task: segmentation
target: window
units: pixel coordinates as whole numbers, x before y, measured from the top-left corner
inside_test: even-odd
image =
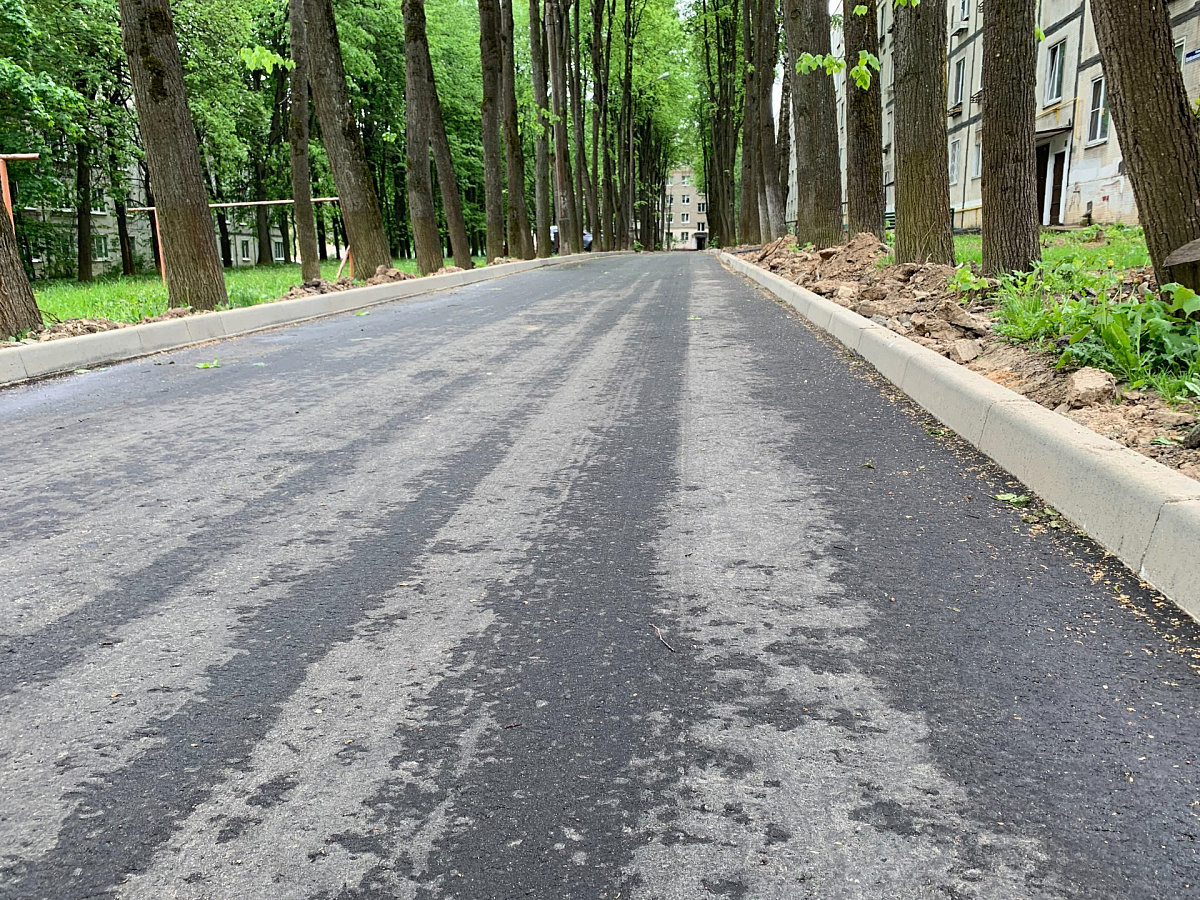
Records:
[[[682,213],[680,219],[681,223],[688,223],[690,220],[690,214],[685,212],[686,213]]]
[[[681,179],[681,184],[685,186],[690,184],[690,176],[684,174]]]
[[[961,140],[955,140],[950,143],[949,158],[949,183],[953,185],[957,184],[959,179],[959,158],[961,150]]]
[[[247,262],[251,261],[250,242],[247,238],[241,241],[241,257],[243,261]]]
[[[706,228],[705,222],[698,222],[696,226],[696,233],[703,233]]]
[[[681,200],[681,205],[686,205],[690,204],[690,195],[682,195]]]
[[[699,202],[697,205],[697,212],[702,213],[706,212],[706,202]]]
[[[673,194],[669,194],[667,198],[667,202],[668,206],[669,206],[673,205],[674,201],[674,196]]]
[[[977,179],[981,177],[982,169],[982,145],[981,141],[978,137],[974,145],[972,173],[972,177]]]
[[[969,21],[970,15],[970,6],[971,0],[959,0],[959,18],[964,22]]]
[[[91,238],[92,248],[92,257],[94,261],[107,261],[109,258],[108,239],[108,235],[97,235],[93,234]]]
[[[282,241],[273,241],[273,248],[274,260],[279,261],[284,260],[284,246]]]
[[[674,183],[674,176],[670,174],[667,178],[667,185],[673,185]]]
[[[1109,115],[1106,106],[1106,87],[1104,77],[1099,77],[1092,80],[1088,138],[1089,143],[1099,143],[1107,140],[1109,128]]]
[[[966,59],[960,59],[955,63],[953,89],[951,103],[951,107],[960,107],[963,105],[966,88]]]
[[[672,222],[674,218],[673,214],[669,213],[668,212],[667,218],[667,222],[670,223]]]
[[[685,231],[680,231],[680,241],[685,242],[689,240],[689,232]]]
[[[1045,94],[1045,103],[1049,104],[1061,100],[1062,96],[1064,76],[1064,64],[1066,44],[1065,39],[1051,47],[1048,52],[1046,89]]]
[[[1185,57],[1185,38],[1180,38],[1175,41],[1174,47],[1175,55],[1178,65],[1182,68]]]

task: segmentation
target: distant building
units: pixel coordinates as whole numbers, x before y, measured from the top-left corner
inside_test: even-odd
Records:
[[[1106,86],[1088,0],[1040,0],[1037,22],[1045,38],[1038,45],[1036,98],[1037,162],[1041,223],[1046,226],[1138,221],[1138,211],[1108,110]],[[951,202],[955,228],[979,228],[981,223],[982,3],[977,0],[949,0],[948,11],[947,121]],[[884,171],[888,213],[894,212],[894,22],[897,12],[891,3],[879,3],[879,21],[884,153]],[[1200,0],[1173,0],[1169,3],[1177,57],[1190,98],[1200,97]],[[839,140],[844,184],[846,135],[845,105],[846,77],[841,72],[837,78]],[[795,220],[794,161],[787,219]],[[833,32],[834,54],[844,54],[841,29]]]
[[[668,176],[665,190],[666,208],[664,249],[681,250],[692,250],[705,249],[708,240],[707,201],[705,193],[696,191],[696,177],[692,167],[687,166],[671,170]]]

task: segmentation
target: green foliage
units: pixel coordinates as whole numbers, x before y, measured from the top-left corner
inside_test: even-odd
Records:
[[[955,291],[963,295],[965,299],[986,290],[990,285],[986,278],[976,276],[970,264],[961,262],[955,269],[954,275],[949,279],[948,286]]]
[[[1059,366],[1092,366],[1106,370],[1133,387],[1151,386],[1170,401],[1200,394],[1200,297],[1189,289],[1176,284],[1165,285],[1156,293],[1123,292],[1119,274],[1113,269],[1090,270],[1072,259],[1055,263],[1041,262],[1031,272],[999,278],[997,332],[1016,342],[1033,344],[1060,352]]]

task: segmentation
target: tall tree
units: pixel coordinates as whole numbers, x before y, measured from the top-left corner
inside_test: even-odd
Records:
[[[1135,195],[1155,273],[1160,283],[1177,282],[1200,291],[1200,245],[1167,262],[1173,252],[1200,239],[1200,125],[1190,105],[1181,72],[1174,55],[1174,36],[1166,0],[1093,0],[1092,15],[1106,79],[1107,101]]]
[[[751,5],[762,0],[742,0],[742,67],[744,86],[744,114],[742,139],[741,192],[738,216],[738,233],[740,242],[754,244],[763,240],[758,204],[760,180],[758,166],[761,158],[758,151],[759,107],[760,96],[757,87],[758,74],[755,63],[755,44],[751,23]]]
[[[871,72],[869,64],[864,61],[864,73],[870,80],[865,89],[847,79],[846,126],[847,216],[850,234],[871,233],[883,240],[885,233],[886,199],[883,173],[881,81]],[[878,0],[863,0],[864,13],[860,14],[853,10],[844,16],[844,32],[848,66],[859,66],[862,52],[876,58],[879,51],[878,26]]]
[[[534,255],[534,247],[529,225],[525,191],[525,157],[518,126],[518,108],[516,96],[514,29],[512,0],[501,0],[501,39],[502,59],[501,114],[505,151],[507,190],[507,229],[510,253],[530,260]]]
[[[776,131],[772,105],[772,93],[778,56],[778,25],[776,15],[776,0],[760,0],[756,5],[756,69],[760,73],[755,82],[758,92],[758,134],[762,195],[766,211],[762,226],[764,240],[774,240],[786,234],[784,219],[784,197],[780,182]],[[836,149],[836,117],[832,132],[826,132],[826,142],[831,136]],[[828,23],[828,4],[823,0],[814,0],[823,6],[827,27]],[[831,84],[829,94],[832,102],[833,93]],[[839,201],[839,238],[840,234],[840,205]],[[826,28],[826,42],[828,42],[828,28]],[[839,162],[835,151],[835,163]],[[840,188],[840,174],[837,182]]]
[[[1036,161],[1036,115],[1037,0],[1007,0],[983,5],[983,55],[982,78],[983,110],[981,142],[982,236],[983,271],[992,274],[1026,270],[1040,255]]]
[[[551,217],[549,143],[550,120],[548,110],[547,68],[546,63],[546,30],[543,26],[543,16],[539,0],[530,0],[529,11],[531,55],[531,77],[536,116],[535,131],[535,201],[536,251],[538,257],[548,257],[551,253]]]
[[[797,239],[825,248],[841,243],[843,237],[842,188],[835,89],[832,80],[811,63],[804,63],[805,54],[821,58],[828,56],[831,48],[828,4],[823,0],[787,0],[785,9],[787,40],[793,67],[800,67],[791,93],[796,136],[794,149],[797,174]]]
[[[22,263],[12,224],[2,203],[0,203],[0,338],[13,337],[25,331],[41,328],[42,318]]]
[[[290,171],[296,232],[298,240],[302,277],[305,282],[320,278],[320,264],[311,191],[309,147],[309,102],[306,0],[290,0],[289,9],[290,40],[293,65],[290,84],[289,121]]]
[[[737,240],[736,174],[738,140],[742,124],[742,98],[740,87],[738,28],[738,0],[700,0],[700,20],[699,37],[701,41],[702,79],[706,95],[699,119],[702,124],[700,139],[704,165],[704,179],[708,202],[708,215],[713,245],[732,246]]]
[[[946,0],[923,0],[916,6],[898,9],[895,22],[895,133],[896,155],[895,196],[896,226],[895,259],[899,262],[930,262],[953,264],[954,255],[949,188],[949,169],[946,112],[947,16]]]
[[[580,232],[569,147],[566,84],[566,23],[561,0],[546,0],[546,27],[554,121],[555,190],[557,201],[556,206],[560,252],[567,254],[578,252],[582,249],[577,244],[577,236]]]
[[[368,165],[361,134],[349,96],[336,21],[331,0],[306,0],[307,25],[310,71],[309,79],[331,170],[337,187],[341,210],[357,271],[368,277],[380,266],[391,266],[391,257],[376,192]]]
[[[122,39],[129,66],[147,164],[156,192],[156,217],[161,233],[169,306],[209,310],[228,300],[203,178],[195,132],[185,96],[182,67],[168,0],[120,0]]]
[[[504,255],[505,216],[503,206],[504,181],[500,132],[502,83],[501,14],[498,0],[478,0],[482,86],[481,124],[485,189],[486,255],[489,264],[495,259]]]
[[[420,0],[420,38],[417,50],[422,57],[421,72],[424,82],[422,91],[424,108],[429,121],[429,134],[452,253],[456,266],[465,269],[473,268],[471,247],[466,227],[462,201],[455,168],[428,48],[424,10],[424,0]]]
[[[92,221],[93,193],[92,182],[92,173],[90,160],[91,148],[86,142],[82,141],[76,144],[77,173],[76,178],[76,209],[77,279],[81,282],[89,282],[93,280]]]
[[[436,218],[429,151],[430,139],[429,104],[425,94],[427,89],[423,68],[428,56],[425,33],[423,0],[405,0],[404,9],[406,65],[406,135],[407,155],[406,178],[409,211],[419,274],[426,275],[439,271],[443,263],[442,244]]]

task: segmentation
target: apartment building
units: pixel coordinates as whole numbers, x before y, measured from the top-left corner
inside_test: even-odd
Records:
[[[692,167],[686,166],[669,171],[665,188],[665,199],[666,207],[664,249],[683,250],[703,250],[707,246],[708,232],[706,194],[696,191],[696,177]]]
[[[1037,165],[1041,220],[1044,226],[1138,221],[1136,204],[1107,107],[1106,84],[1090,12],[1091,0],[1040,0],[1038,24],[1045,38],[1038,45],[1036,97]],[[982,24],[984,0],[950,0],[948,14],[947,118],[951,202],[955,228],[979,228],[981,223]],[[884,146],[884,169],[888,212],[894,211],[894,21],[898,12],[891,3],[879,3],[879,24]],[[1176,54],[1190,98],[1200,97],[1200,0],[1170,0]],[[837,75],[840,146],[845,177],[845,75]],[[844,53],[840,29],[834,33],[834,53]]]

